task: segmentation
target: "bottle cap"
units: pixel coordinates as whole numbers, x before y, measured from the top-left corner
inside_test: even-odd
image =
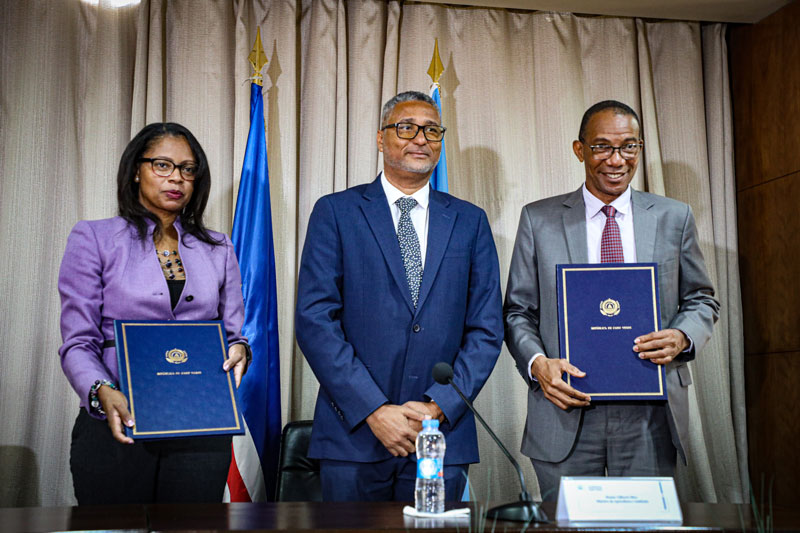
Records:
[[[437,419],[426,419],[422,421],[422,425],[423,429],[430,428],[434,429],[438,429],[439,425],[439,420]]]

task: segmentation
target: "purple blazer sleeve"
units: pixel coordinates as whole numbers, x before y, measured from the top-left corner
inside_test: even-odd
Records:
[[[87,221],[81,221],[76,224],[69,236],[59,273],[58,288],[61,299],[61,329],[63,344],[59,350],[62,368],[68,380],[81,399],[81,406],[88,407],[88,391],[96,380],[101,379],[115,381],[117,377],[102,359],[103,345],[105,338],[101,328],[103,296],[103,266],[95,233]]]
[[[233,245],[227,235],[223,235],[225,242],[225,274],[219,295],[219,317],[224,323],[229,344],[247,343],[248,339],[242,336],[241,331],[244,319],[244,307],[240,269]]]

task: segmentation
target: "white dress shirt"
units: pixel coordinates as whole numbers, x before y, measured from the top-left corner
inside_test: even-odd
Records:
[[[606,223],[606,216],[601,210],[606,204],[589,192],[584,183],[582,190],[585,208],[588,254],[588,263],[600,263],[602,234]],[[619,228],[625,263],[631,263],[636,262],[636,255],[630,185],[621,195],[608,205],[614,207],[617,212],[615,218]]]
[[[424,271],[426,256],[429,214],[428,210],[430,190],[430,185],[429,183],[411,195],[410,197],[416,200],[417,204],[410,212],[410,217],[417,234],[420,246],[421,260]],[[395,232],[397,232],[399,221],[401,214],[399,207],[395,203],[399,198],[409,196],[407,195],[395,187],[388,181],[383,173],[381,173],[381,183],[389,205],[394,225]]]

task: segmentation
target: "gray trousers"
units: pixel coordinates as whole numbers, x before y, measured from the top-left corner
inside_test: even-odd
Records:
[[[538,480],[543,501],[556,501],[561,476],[673,476],[678,455],[672,441],[669,426],[666,402],[596,402],[583,410],[581,421],[573,447],[564,461],[554,463],[531,459]]]

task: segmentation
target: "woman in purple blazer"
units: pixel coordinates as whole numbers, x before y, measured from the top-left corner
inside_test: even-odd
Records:
[[[80,411],[72,432],[70,465],[78,504],[177,502],[221,502],[231,458],[231,437],[192,438],[135,443],[125,435],[123,425],[134,425],[124,395],[117,390],[118,374],[113,325],[114,319],[191,320],[223,320],[229,342],[228,360],[222,365],[225,371],[233,370],[237,387],[250,359],[249,345],[241,333],[244,314],[239,266],[229,237],[205,228],[202,217],[210,192],[210,172],[204,151],[190,131],[175,123],[155,123],[144,127],[128,145],[121,158],[117,179],[118,218],[78,222],[69,236],[60,271],[58,285],[62,303],[61,324],[63,343],[59,351],[64,373],[80,399]]]

